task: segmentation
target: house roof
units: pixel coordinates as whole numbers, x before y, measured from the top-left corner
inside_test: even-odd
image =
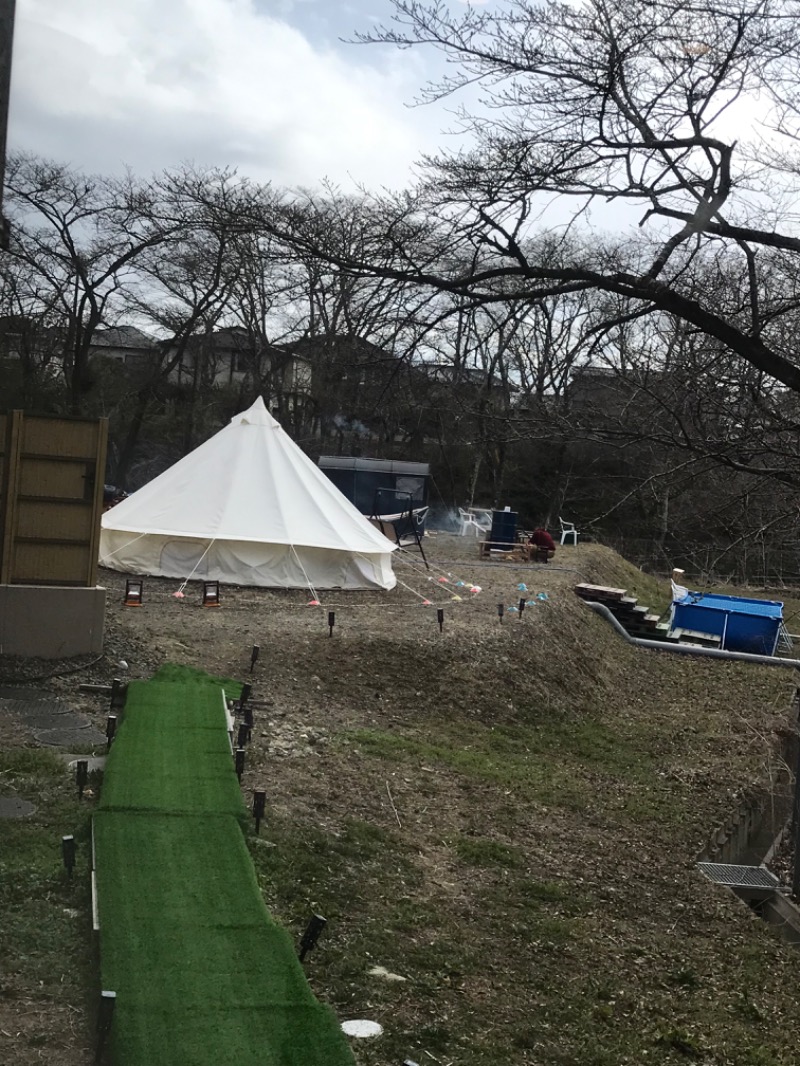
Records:
[[[157,340],[133,326],[121,326],[96,330],[92,340],[93,346],[99,347],[145,349],[152,349],[155,345]]]

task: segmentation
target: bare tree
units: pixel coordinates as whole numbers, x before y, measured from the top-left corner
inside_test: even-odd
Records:
[[[143,250],[137,263],[137,278],[129,287],[126,314],[156,327],[159,339],[149,359],[139,367],[125,405],[126,430],[118,452],[115,477],[118,485],[126,484],[151,404],[165,401],[165,385],[177,378],[180,394],[173,420],[181,429],[179,448],[182,455],[197,445],[196,433],[204,431],[203,405],[209,403],[216,376],[213,345],[209,339],[231,308],[235,289],[242,272],[241,243],[248,236],[248,218],[253,199],[265,194],[227,170],[185,168],[164,175],[154,183],[161,215],[173,219],[174,229],[166,239]]]
[[[94,333],[101,324],[115,319],[123,306],[139,258],[147,251],[165,242],[185,223],[159,211],[157,188],[130,175],[122,179],[90,178],[66,166],[27,155],[11,156],[6,175],[6,200],[12,222],[11,258],[24,266],[30,279],[29,285],[57,319],[61,337],[61,362],[72,414],[84,413],[85,398],[92,385],[90,358]]]
[[[294,284],[287,303],[286,332],[296,338],[295,349],[313,363],[316,435],[343,444],[345,437],[364,435],[388,444],[408,428],[403,396],[409,383],[409,371],[427,321],[421,312],[436,297],[404,281],[348,269],[345,263],[359,261],[373,253],[375,228],[382,229],[383,217],[376,218],[368,196],[346,196],[329,187],[319,195],[308,195],[288,209],[314,237],[309,248],[300,247],[292,238],[285,245],[291,257],[289,268]],[[287,218],[285,202],[267,222],[267,229],[274,229],[275,218]]]
[[[535,302],[550,296],[597,289],[637,303],[641,312],[668,312],[720,342],[730,352],[795,391],[800,391],[800,366],[779,325],[782,314],[795,310],[800,296],[796,268],[800,246],[785,215],[784,176],[792,167],[764,166],[756,150],[739,145],[731,131],[755,93],[763,115],[787,138],[797,138],[797,110],[786,104],[797,99],[798,24],[789,0],[733,0],[695,5],[681,0],[587,0],[579,5],[511,0],[500,10],[471,7],[458,16],[445,5],[394,0],[394,24],[361,37],[363,41],[429,46],[443,53],[451,73],[423,95],[436,100],[470,86],[483,92],[481,104],[461,116],[475,147],[427,160],[427,179],[413,196],[383,197],[378,206],[384,217],[384,239],[375,231],[371,258],[341,256],[348,266],[437,287],[474,302]],[[602,222],[610,206],[620,209],[603,235],[579,228],[585,216]],[[710,293],[691,284],[698,264],[719,279]],[[628,217],[639,222],[639,235],[618,240],[613,233]],[[735,268],[748,282],[730,296],[726,273]],[[313,244],[313,231],[295,226],[298,243]]]

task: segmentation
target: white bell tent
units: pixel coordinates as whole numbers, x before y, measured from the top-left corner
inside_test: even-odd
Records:
[[[102,515],[100,565],[133,574],[209,580],[251,586],[322,589],[392,589],[396,583],[390,557],[397,546],[375,529],[301,450],[268,412],[261,397],[250,408],[232,419],[231,423],[151,482]]]

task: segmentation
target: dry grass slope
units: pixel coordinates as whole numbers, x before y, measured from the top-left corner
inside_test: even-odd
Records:
[[[267,820],[251,845],[268,908],[298,936],[312,908],[326,915],[329,929],[306,965],[313,989],[343,1017],[373,1017],[385,1026],[385,1036],[354,1048],[361,1066],[413,1061],[471,1066],[535,1063],[593,1066],[696,1061],[721,1066],[785,1066],[796,1061],[796,956],[741,904],[697,875],[693,865],[712,828],[726,821],[744,793],[774,770],[775,739],[785,726],[796,679],[787,671],[680,657],[632,649],[571,591],[578,580],[621,586],[658,611],[668,603],[668,588],[599,545],[558,550],[554,565],[536,570],[478,563],[475,542],[440,535],[426,546],[440,575],[452,574],[450,585],[429,582],[415,562],[397,565],[403,585],[387,594],[323,594],[323,610],[306,607],[309,594],[224,589],[220,609],[203,610],[191,595],[182,604],[170,597],[178,583],[146,581],[144,607],[129,611],[121,606],[122,575],[110,575],[108,660],[92,669],[99,680],[119,672],[114,659],[125,658],[133,676],[146,677],[168,660],[247,680],[252,644],[262,648],[253,676],[259,714],[242,787],[268,790]],[[519,580],[549,598],[499,624],[495,605],[517,603]],[[452,601],[456,578],[483,586],[479,596]],[[446,607],[444,633],[414,591]],[[71,696],[83,676],[45,683]],[[406,979],[392,982],[369,973],[377,965]],[[328,638],[326,609],[336,609],[335,636]]]

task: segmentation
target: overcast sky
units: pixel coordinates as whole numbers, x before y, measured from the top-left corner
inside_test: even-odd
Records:
[[[90,171],[112,173],[127,165],[142,175],[183,161],[234,166],[250,177],[286,186],[311,185],[326,177],[348,189],[355,183],[396,188],[408,184],[416,158],[454,140],[445,133],[455,122],[443,107],[409,108],[436,59],[431,53],[341,43],[341,39],[389,18],[392,9],[388,0],[17,0],[9,148],[28,150]],[[449,0],[456,9],[464,0]]]

